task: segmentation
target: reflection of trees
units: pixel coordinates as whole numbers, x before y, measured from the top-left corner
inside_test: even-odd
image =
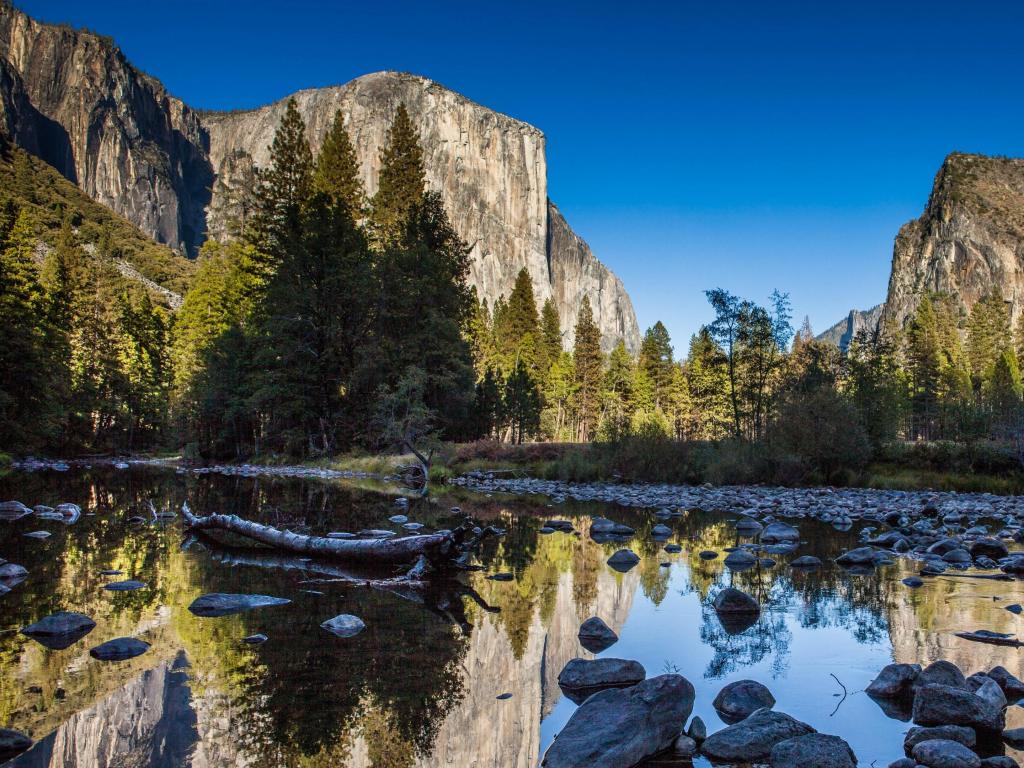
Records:
[[[757,622],[753,626],[738,634],[731,634],[723,625],[715,611],[707,602],[702,605],[702,624],[700,634],[702,641],[713,649],[714,653],[704,674],[705,678],[715,679],[723,677],[741,668],[759,663],[769,655],[774,654],[772,665],[773,678],[784,671],[792,636],[786,624],[784,614],[772,611],[763,611]]]

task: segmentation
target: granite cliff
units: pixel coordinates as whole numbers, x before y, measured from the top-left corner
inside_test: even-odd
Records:
[[[1024,160],[955,153],[946,158],[936,177],[927,205],[921,217],[904,225],[895,240],[891,274],[882,322],[902,328],[912,315],[922,295],[928,292],[946,293],[958,298],[966,311],[980,298],[998,287],[1010,305],[1014,324],[1024,308]]]
[[[196,111],[168,93],[158,80],[137,70],[111,40],[89,32],[38,22],[0,0],[0,126],[21,146],[53,166],[93,198],[113,209],[158,241],[192,255],[207,237],[225,237],[239,187],[251,182],[251,171],[267,163],[267,150],[288,98],[257,109],[224,113]],[[421,132],[429,186],[441,194],[456,229],[472,248],[471,282],[492,305],[500,295],[509,295],[519,269],[528,268],[540,303],[554,296],[561,316],[566,344],[572,344],[575,316],[583,296],[589,296],[607,348],[622,337],[633,352],[638,348],[640,335],[632,305],[620,280],[599,262],[548,199],[545,136],[531,125],[494,112],[426,78],[392,71],[363,76],[344,85],[301,91],[293,95],[306,122],[312,146],[317,149],[336,110],[342,110],[356,147],[367,191],[375,192],[380,149],[398,103],[404,103]]]
[[[818,340],[833,343],[845,352],[853,340],[862,329],[873,333],[878,327],[885,304],[880,304],[868,310],[851,310],[848,316],[817,336]]]

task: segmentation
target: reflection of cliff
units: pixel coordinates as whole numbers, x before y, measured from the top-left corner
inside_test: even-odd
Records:
[[[560,695],[556,679],[564,664],[576,656],[592,656],[580,647],[577,638],[579,624],[591,615],[599,615],[618,632],[628,616],[639,581],[638,569],[621,576],[602,564],[596,575],[596,593],[589,611],[577,606],[573,569],[557,571],[552,582],[545,582],[534,605],[521,656],[517,659],[509,632],[500,615],[482,617],[473,629],[463,666],[465,696],[439,728],[432,752],[411,764],[418,766],[458,766],[466,768],[531,768],[539,761],[541,720],[554,706]],[[542,537],[536,559],[527,569],[542,570],[552,562],[544,556],[567,545],[573,548],[592,548],[598,557],[603,551],[591,541],[568,538]],[[370,757],[375,745],[370,743],[365,727],[351,750],[353,768],[377,767]],[[502,590],[498,589],[488,598],[500,607]],[[508,691],[513,698],[501,701],[495,697]],[[515,583],[500,586],[514,591]]]
[[[190,706],[186,674],[178,669],[185,660],[181,654],[176,663],[166,663],[144,672],[140,676],[89,708],[76,713],[11,764],[13,768],[104,768],[108,766],[150,766],[154,768],[170,768],[186,764],[197,738],[195,715]]]
[[[983,629],[1024,636],[1024,621],[1002,607],[1007,604],[1024,601],[1024,591],[1020,582],[1007,582],[948,577],[926,579],[924,586],[915,590],[895,590],[887,602],[894,659],[898,662],[927,664],[942,658],[956,664],[967,674],[1001,665],[1016,675],[1024,675],[1024,663],[1019,649],[977,643],[954,637],[955,632]],[[905,563],[906,574],[900,574],[901,578],[916,570]]]

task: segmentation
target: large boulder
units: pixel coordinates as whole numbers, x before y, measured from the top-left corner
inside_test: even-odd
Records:
[[[734,635],[742,633],[758,622],[761,607],[755,598],[739,590],[730,587],[721,590],[712,602],[724,630],[729,634]]]
[[[682,731],[692,710],[695,694],[692,684],[680,675],[668,674],[649,679],[629,688],[603,690],[589,697],[574,713],[545,754],[542,764],[544,768],[630,768],[646,758],[670,747]]]
[[[893,663],[884,667],[875,679],[869,684],[865,690],[870,696],[882,698],[893,698],[909,694],[913,684],[921,672],[921,666],[917,664],[909,664]]]
[[[89,654],[94,658],[103,661],[124,661],[138,656],[144,653],[149,649],[150,645],[144,641],[129,637],[120,637],[103,643],[91,649]]]
[[[618,636],[600,617],[591,617],[582,623],[578,632],[579,643],[590,653],[599,653],[617,642]]]
[[[725,565],[732,570],[746,570],[754,567],[757,563],[757,559],[754,555],[747,551],[742,549],[738,549],[729,553],[724,560]]]
[[[568,662],[557,677],[559,686],[569,699],[579,704],[595,692],[609,688],[623,688],[633,686],[645,679],[646,671],[639,662],[614,658],[604,658],[593,660],[575,658]]]
[[[1002,710],[967,690],[945,685],[926,685],[917,689],[913,705],[913,720],[915,724],[926,726],[949,725],[962,725],[989,732],[1000,731],[1004,728],[1004,714]]]
[[[774,746],[786,740],[816,732],[811,726],[797,720],[786,714],[762,708],[740,722],[729,726],[709,736],[702,745],[702,753],[714,761],[730,763],[764,761],[769,757]]]
[[[90,633],[96,626],[95,622],[87,616],[79,613],[61,611],[48,616],[35,623],[21,629],[21,633],[35,640],[46,647],[56,651],[65,649]]]
[[[835,559],[836,563],[845,567],[868,566],[874,566],[879,559],[881,553],[869,546],[854,549],[844,553]]]
[[[970,749],[956,741],[936,739],[919,742],[913,749],[912,757],[927,768],[981,768],[981,758]]]
[[[772,768],[856,768],[857,758],[847,742],[836,736],[815,733],[812,733],[781,741],[772,748],[769,761]]]
[[[724,721],[728,723],[736,723],[746,718],[760,708],[771,709],[776,702],[769,689],[762,684],[752,680],[741,680],[726,685],[718,694],[712,703],[714,707]]]
[[[987,537],[976,540],[970,544],[969,551],[972,558],[986,557],[997,561],[1008,556],[1009,552],[1007,546],[1001,541],[995,538]]]

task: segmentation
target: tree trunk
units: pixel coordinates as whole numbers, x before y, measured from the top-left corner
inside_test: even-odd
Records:
[[[182,509],[184,518],[189,528],[206,531],[219,530],[239,535],[280,550],[356,564],[372,565],[411,564],[422,554],[436,567],[446,567],[458,553],[458,541],[452,532],[387,539],[336,539],[298,534],[242,519],[234,515],[215,514],[202,517],[194,516],[186,502]]]

